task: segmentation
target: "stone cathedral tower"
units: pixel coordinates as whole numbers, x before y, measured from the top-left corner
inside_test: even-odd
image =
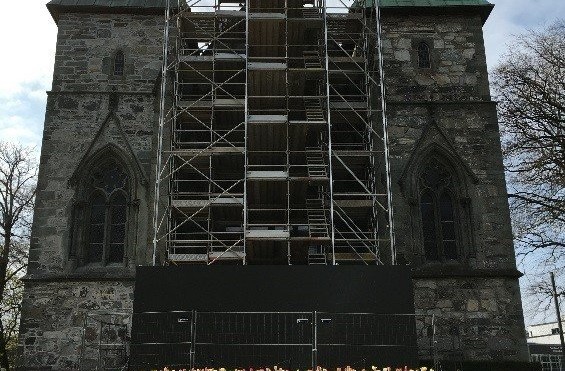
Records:
[[[331,6],[317,0],[218,1],[200,20],[196,4],[171,32],[177,66],[166,73],[167,86],[164,119],[160,120],[165,0],[52,0],[46,5],[58,27],[57,50],[52,88],[48,95],[34,223],[22,313],[20,341],[22,369],[67,370],[92,367],[97,358],[112,358],[100,348],[107,321],[121,326],[111,337],[125,339],[130,330],[136,267],[157,264],[407,264],[412,272],[416,313],[424,318],[417,337],[422,358],[429,358],[430,343],[437,359],[526,361],[527,350],[502,161],[496,106],[490,95],[482,28],[494,6],[485,0],[381,0],[380,48],[371,37],[370,11],[373,2],[350,1],[333,15]],[[155,183],[161,183],[157,197],[169,206],[158,208],[163,218],[156,221],[165,228],[154,245]],[[172,174],[157,178],[155,169],[167,161]],[[386,90],[379,91],[379,57],[381,53]]]

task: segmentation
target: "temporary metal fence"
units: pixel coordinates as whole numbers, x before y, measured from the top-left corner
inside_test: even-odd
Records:
[[[368,367],[374,362],[416,362],[418,358],[417,323],[422,323],[413,315],[397,315],[358,313],[290,312],[193,312],[145,313],[134,314],[130,364],[130,369],[143,370],[158,367],[180,367],[189,369],[221,366],[230,367],[254,368],[275,365],[287,369],[314,369],[318,366],[335,367],[347,365]]]
[[[413,365],[420,361],[439,369],[443,360],[462,360],[466,349],[486,346],[489,340],[503,330],[485,317],[355,313],[297,312],[192,312],[148,312],[131,314],[119,313],[98,313],[85,315],[78,370],[151,370],[161,367],[195,369],[231,367],[242,369],[257,369],[276,366],[288,370],[344,367],[348,365],[358,369],[403,363]]]
[[[83,324],[82,341],[80,350],[79,365],[79,370],[122,370],[127,364],[129,349],[129,332],[131,320],[131,314],[121,313],[100,313],[86,313]]]

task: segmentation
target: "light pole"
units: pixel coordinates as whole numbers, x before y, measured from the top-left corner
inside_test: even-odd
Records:
[[[556,287],[554,273],[550,272],[553,296],[554,299],[557,318],[559,332],[561,348],[562,356],[562,362],[565,362],[565,343],[561,316],[559,302],[558,300],[559,296],[557,292]]]

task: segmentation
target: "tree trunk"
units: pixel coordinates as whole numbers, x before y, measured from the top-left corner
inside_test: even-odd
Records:
[[[7,283],[6,281],[7,269],[9,258],[9,254],[11,243],[11,228],[7,227],[9,228],[3,230],[5,234],[3,250],[0,256],[0,303],[3,302],[4,296],[5,287]]]
[[[7,344],[7,340],[5,339],[4,332],[4,327],[0,320],[0,366],[8,371],[10,371],[10,367],[7,350],[6,351]]]
[[[9,228],[4,230],[5,235],[4,240],[4,247],[1,255],[0,256],[0,303],[2,303],[4,298],[5,287],[7,283],[6,281],[7,269],[11,240],[11,228]],[[4,333],[4,327],[2,323],[0,317],[0,365],[8,371],[10,370],[10,368],[7,351],[6,350],[8,338],[7,340]]]

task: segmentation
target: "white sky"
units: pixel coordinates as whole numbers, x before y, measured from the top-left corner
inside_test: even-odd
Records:
[[[46,0],[0,0],[0,47],[3,56],[0,60],[0,140],[20,142],[40,148],[46,99],[46,91],[50,89],[54,59],[57,28],[45,6]],[[489,68],[493,68],[507,48],[513,34],[518,34],[530,29],[540,28],[560,17],[565,18],[565,0],[491,0],[496,6],[484,29],[487,57]]]

